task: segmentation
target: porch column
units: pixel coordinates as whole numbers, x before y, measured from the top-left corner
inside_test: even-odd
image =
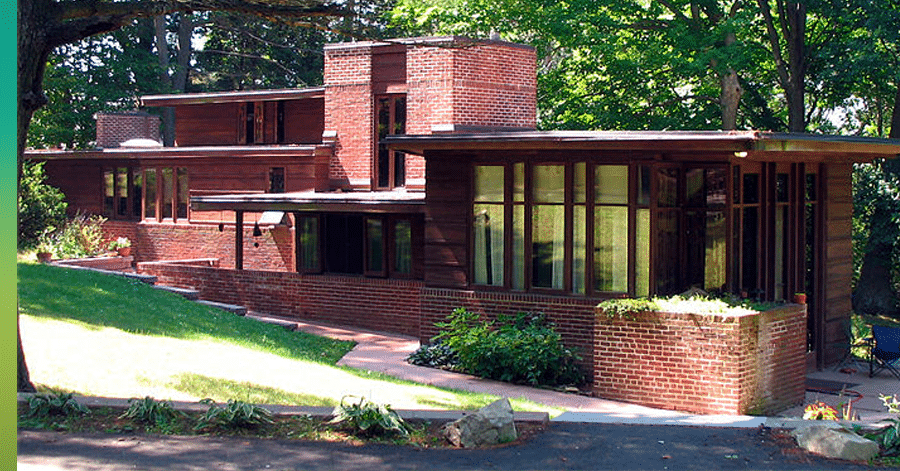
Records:
[[[235,224],[236,231],[235,238],[235,269],[239,270],[243,270],[243,211],[236,211]]]

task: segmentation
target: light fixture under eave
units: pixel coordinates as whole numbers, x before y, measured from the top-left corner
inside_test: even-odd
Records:
[[[254,224],[253,233],[251,234],[255,237],[261,236],[262,234],[258,221]]]
[[[748,156],[748,152],[744,151],[735,151],[734,154],[735,157],[740,158],[745,158]]]

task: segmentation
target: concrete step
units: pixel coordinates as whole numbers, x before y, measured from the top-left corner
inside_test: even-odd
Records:
[[[248,312],[246,317],[262,322],[280,326],[290,331],[296,331],[298,328],[297,322],[275,317],[265,315],[252,312]]]
[[[196,302],[200,304],[221,309],[234,314],[241,316],[245,316],[247,313],[247,308],[243,306],[240,306],[217,302],[213,301],[203,300],[197,300]]]
[[[186,288],[180,288],[162,285],[154,285],[153,287],[157,289],[169,292],[180,295],[186,299],[193,301],[197,301],[199,298],[199,293],[197,290]]]

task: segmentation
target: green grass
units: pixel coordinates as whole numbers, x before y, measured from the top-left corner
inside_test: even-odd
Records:
[[[334,340],[303,333],[290,332],[280,327],[245,318],[217,309],[204,306],[153,288],[140,281],[83,270],[75,270],[40,264],[18,263],[18,289],[20,313],[42,318],[75,321],[93,328],[110,327],[134,334],[162,336],[188,340],[212,340],[250,347],[290,358],[333,364],[351,350],[354,343]]]
[[[492,395],[456,391],[413,383],[382,374],[333,365],[351,348],[353,344],[290,331],[187,301],[179,296],[125,278],[84,271],[19,262],[18,266],[19,318],[23,344],[31,376],[39,389],[68,391],[86,395],[128,398],[149,397],[190,401],[210,397],[218,401],[235,399],[262,404],[333,406],[346,395],[356,395],[400,409],[476,409],[499,398]],[[545,411],[555,416],[563,410],[527,401],[511,399],[514,409],[524,411]]]

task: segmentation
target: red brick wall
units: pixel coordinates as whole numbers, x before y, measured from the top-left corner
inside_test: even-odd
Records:
[[[330,178],[341,186],[363,186],[368,188],[370,184],[374,146],[373,134],[374,130],[374,104],[372,92],[372,59],[370,46],[350,47],[325,47],[324,83],[325,87],[325,132],[337,132],[335,150],[330,167]]]
[[[345,325],[351,325],[373,330],[399,333],[412,336],[419,336],[418,322],[419,300],[422,284],[416,281],[323,275],[303,275],[297,273],[223,269],[175,263],[160,263],[146,262],[138,264],[138,270],[142,273],[158,276],[158,284],[196,289],[204,299],[245,306],[251,311],[295,317],[299,319]]]
[[[499,314],[512,315],[521,312],[542,312],[555,325],[555,329],[562,337],[564,343],[579,354],[588,373],[593,360],[592,343],[595,300],[573,297],[561,297],[511,293],[488,292],[431,288],[424,288],[422,292],[421,311],[421,338],[426,341],[438,333],[434,323],[445,321],[447,316],[455,309],[461,307],[494,320]]]
[[[119,147],[121,143],[131,139],[140,138],[150,139],[161,143],[160,132],[160,117],[141,112],[133,112],[131,113],[97,113],[96,118],[96,138],[97,146],[101,148],[112,148]]]
[[[708,414],[770,413],[801,402],[804,397],[806,314],[804,305],[789,305],[772,311],[737,317],[705,316],[692,314],[646,313],[631,321],[609,319],[598,311],[594,342],[595,350],[593,391],[597,396],[660,408]]]
[[[119,221],[108,221],[103,225],[109,241],[121,236],[127,236],[132,242],[132,255],[137,262],[146,261],[192,259],[199,258],[217,258],[222,267],[234,267],[234,224],[225,224],[223,231],[219,231],[217,225],[154,223]],[[262,236],[252,237],[253,226],[244,226],[244,269],[288,271],[293,269],[294,239],[292,229],[280,226],[270,230],[264,230]]]

